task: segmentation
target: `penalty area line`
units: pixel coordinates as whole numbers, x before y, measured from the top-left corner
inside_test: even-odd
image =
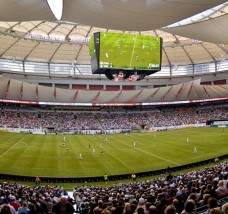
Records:
[[[122,144],[123,144],[135,149],[136,150],[137,150],[150,156],[153,156],[157,158],[165,161],[168,162],[172,163],[178,166],[179,166],[181,165],[177,163],[172,161],[156,155],[154,154],[152,154],[146,151],[140,149],[136,147],[131,146],[128,144],[117,140],[113,139],[114,140],[121,143]]]
[[[23,137],[18,141],[5,152],[0,156],[0,158],[1,158],[12,149],[25,138]]]
[[[27,145],[27,143],[23,142],[20,142],[20,143],[25,145],[26,147]]]

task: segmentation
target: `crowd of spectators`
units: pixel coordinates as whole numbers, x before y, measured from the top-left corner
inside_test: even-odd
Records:
[[[61,186],[42,186],[42,183],[33,187],[7,182],[2,182],[0,190],[0,214],[11,213],[11,214],[30,213],[52,213],[61,214],[77,212],[81,214],[166,214],[189,213],[220,214],[228,214],[228,208],[227,198],[228,194],[228,184],[227,180],[228,176],[228,163],[224,162],[219,164],[196,171],[191,171],[187,173],[176,176],[169,174],[168,176],[146,181],[133,181],[130,183],[110,185],[111,186],[74,186],[72,197]],[[200,208],[204,206],[205,212]],[[223,198],[223,201],[218,201]]]
[[[122,129],[139,129],[142,127],[146,127],[150,129],[161,127],[195,124],[206,124],[207,121],[212,120],[228,120],[228,106],[206,107],[166,108],[162,108],[151,111],[137,111],[111,112],[107,111],[99,112],[83,112],[52,110],[46,111],[38,109],[34,110],[33,111],[7,108],[2,108],[0,115],[1,118],[0,127],[11,128],[39,129],[48,128],[52,128],[57,131],[60,130],[99,130]]]

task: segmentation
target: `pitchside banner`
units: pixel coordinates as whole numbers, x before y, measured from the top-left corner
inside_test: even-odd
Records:
[[[145,106],[152,105],[150,106],[157,105],[162,105],[183,104],[192,103],[205,102],[209,102],[223,100],[228,100],[228,97],[224,98],[217,98],[201,100],[196,100],[182,101],[164,102],[143,103],[133,103],[135,102],[129,103],[69,103],[51,102],[45,102],[33,101],[15,100],[0,99],[0,102],[9,103],[21,104],[36,105],[43,105],[70,106]]]

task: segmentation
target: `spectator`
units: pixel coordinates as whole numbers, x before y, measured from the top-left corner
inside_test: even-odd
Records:
[[[190,200],[189,200],[185,203],[184,210],[183,209],[182,214],[191,214],[195,213],[195,206],[194,201]]]
[[[22,214],[27,213],[25,214],[29,213],[30,209],[29,210],[27,202],[24,201],[22,205],[23,206],[19,208],[17,212],[17,214]]]
[[[223,214],[228,214],[228,202],[226,203],[222,206],[222,210]]]
[[[176,208],[174,206],[170,205],[168,206],[167,206],[164,212],[166,214],[176,214]]]
[[[3,213],[7,213],[8,210],[10,213],[11,214],[16,214],[16,212],[13,206],[10,205],[8,199],[7,198],[3,198],[3,201],[1,202],[3,202],[1,206],[0,207],[0,212]]]
[[[75,210],[74,209],[73,205],[68,202],[66,197],[64,196],[62,196],[57,204],[54,205],[52,211],[56,214],[73,214]]]

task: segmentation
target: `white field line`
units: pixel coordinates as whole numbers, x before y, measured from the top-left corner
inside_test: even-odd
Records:
[[[132,55],[130,63],[129,68],[131,68],[131,66],[133,58],[135,47],[136,42],[137,38],[136,40],[137,34],[134,41],[133,52],[132,50]]]
[[[5,152],[0,156],[0,159],[2,157],[12,149],[25,138],[23,137],[18,141]]]
[[[119,142],[130,147],[135,149],[150,156],[152,156],[165,161],[172,163],[178,166],[181,165],[177,163],[170,160],[164,158],[150,153],[142,150],[136,147],[131,146],[126,143],[124,143],[120,141],[113,139],[114,140]]]
[[[116,159],[124,165],[129,169],[130,169],[128,165],[118,158],[114,156],[110,153],[108,154],[110,155]],[[101,146],[105,143],[101,143],[97,145],[99,146],[99,147],[103,149],[105,148]],[[97,138],[102,139],[100,137]],[[110,137],[110,139],[111,139],[111,138]]]
[[[129,168],[129,166],[120,159],[110,153],[108,154],[110,155],[116,159],[120,162],[126,167],[131,170],[133,169]],[[105,147],[100,146],[102,145],[100,143],[98,146],[103,149]]]

